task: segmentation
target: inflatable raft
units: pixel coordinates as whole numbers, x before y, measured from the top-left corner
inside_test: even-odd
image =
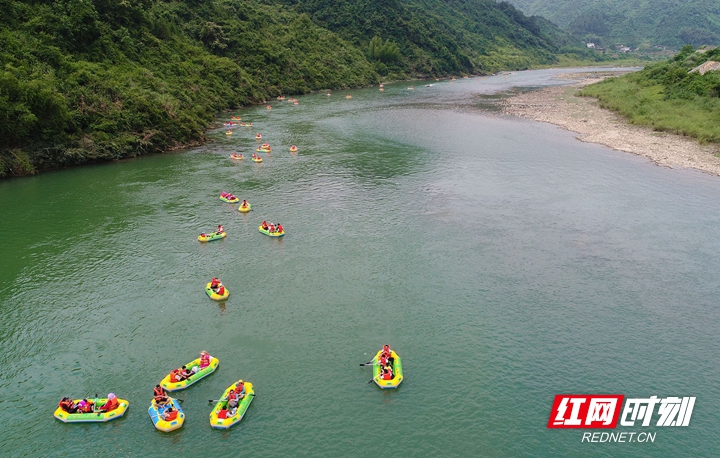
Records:
[[[229,156],[230,159],[239,160],[243,160],[244,158],[242,154],[238,155],[236,154],[234,154]]]
[[[244,207],[241,205],[239,206],[238,211],[244,213],[250,212],[251,210],[251,206],[248,202],[248,205]]]
[[[256,158],[252,158],[252,162],[253,161],[258,163],[263,162],[262,158],[258,157],[254,157]]]
[[[219,234],[216,232],[211,232],[213,233],[206,234],[204,238],[201,234],[198,237],[198,241],[203,242],[209,242],[217,240],[219,240],[226,237],[226,232],[221,232],[223,233]]]
[[[391,357],[394,358],[393,367],[393,378],[390,380],[383,380],[381,377],[381,369],[379,363],[382,352],[380,349],[373,359],[373,380],[381,389],[392,389],[397,388],[403,379],[402,365],[400,357],[391,349]]]
[[[222,196],[220,196],[220,199],[225,202],[228,203],[236,203],[240,201],[240,199],[236,197],[233,199],[232,200]]]
[[[256,152],[267,152],[267,153],[271,152],[271,147],[258,147],[256,150]]]
[[[298,151],[298,148],[294,145],[290,147],[289,151],[294,153]]]
[[[259,231],[264,234],[271,237],[283,237],[285,234],[284,230],[281,232],[272,232],[272,233],[267,230],[262,228],[262,225],[258,227]]]
[[[159,384],[167,391],[170,392],[182,390],[194,384],[200,380],[206,377],[215,371],[219,364],[219,360],[215,357],[211,357],[210,365],[203,369],[199,369],[197,373],[193,375],[188,379],[183,380],[179,382],[170,382],[170,374],[166,375]],[[200,358],[198,358],[186,364],[186,368],[200,367]]]
[[[58,407],[54,413],[54,417],[63,422],[68,423],[107,422],[122,417],[129,407],[129,402],[123,399],[117,398],[119,404],[118,408],[108,412],[78,413],[69,413],[59,407]],[[106,398],[95,398],[89,400],[93,401],[95,405],[100,406],[104,405],[109,400]],[[79,403],[81,399],[72,400],[75,404]]]
[[[217,294],[211,287],[210,288],[211,284],[210,282],[206,284],[206,292],[209,297],[214,300],[226,300],[229,295],[229,291],[226,287],[223,295],[221,295]]]
[[[170,432],[178,429],[183,426],[185,416],[177,399],[173,398],[169,398],[170,403],[158,405],[154,398],[148,410],[151,419],[156,429],[165,432]],[[178,411],[177,417],[173,420],[167,421],[163,419],[163,414],[170,405]]]
[[[254,397],[254,391],[252,383],[248,382],[244,382],[246,394],[239,402],[238,407],[234,414],[230,416],[227,410],[227,399],[229,392],[235,388],[236,384],[234,383],[225,390],[220,400],[215,406],[213,410],[210,414],[210,423],[213,428],[222,429],[228,429],[241,421],[243,417]],[[221,418],[224,414],[226,418]]]

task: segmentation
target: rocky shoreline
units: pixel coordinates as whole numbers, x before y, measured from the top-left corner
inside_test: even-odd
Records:
[[[616,113],[600,107],[597,99],[577,96],[578,89],[608,77],[622,74],[618,72],[602,72],[600,73],[586,73],[564,74],[559,78],[577,80],[571,85],[548,87],[535,91],[523,93],[509,97],[501,102],[503,114],[533,119],[537,121],[550,123],[579,134],[576,138],[582,141],[601,144],[617,150],[623,151],[646,157],[658,165],[673,168],[693,168],[720,177],[720,144],[703,145],[691,138],[678,135],[654,131],[649,128],[633,125]]]

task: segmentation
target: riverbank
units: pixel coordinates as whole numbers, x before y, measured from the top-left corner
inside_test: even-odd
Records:
[[[714,144],[703,145],[690,138],[668,133],[654,131],[648,128],[633,125],[616,113],[600,107],[597,99],[575,95],[580,88],[609,77],[621,74],[621,72],[608,71],[599,73],[579,73],[562,75],[562,79],[574,79],[574,83],[568,86],[548,87],[535,91],[515,95],[501,102],[504,114],[550,123],[579,134],[577,138],[582,141],[602,144],[614,149],[646,157],[658,165],[673,168],[692,168],[715,175],[720,176],[720,145]]]

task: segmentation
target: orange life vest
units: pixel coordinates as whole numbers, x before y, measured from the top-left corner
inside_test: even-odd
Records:
[[[164,391],[162,387],[155,387],[153,390],[155,399],[158,400],[164,399],[166,396]]]
[[[59,405],[64,411],[68,412],[73,409],[75,405],[73,401],[69,399],[65,400],[60,400]]]
[[[176,419],[178,415],[178,411],[176,410],[171,411],[173,412],[169,412],[165,418],[164,417],[165,421],[171,421]]]

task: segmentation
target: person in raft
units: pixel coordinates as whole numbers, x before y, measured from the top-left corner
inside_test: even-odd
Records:
[[[392,380],[393,376],[392,372],[389,367],[388,365],[383,371],[382,375],[381,376],[382,380]]]
[[[236,384],[235,391],[239,398],[240,399],[244,398],[244,397],[246,393],[244,381],[241,378]]]
[[[66,412],[72,414],[77,412],[78,408],[77,404],[75,404],[73,400],[67,397],[63,397],[59,403],[59,407]]]
[[[280,223],[277,223],[276,230],[277,233],[281,233],[285,231]]]
[[[156,385],[153,390],[154,401],[155,400],[157,404],[163,404],[167,402],[168,401],[168,397],[165,390],[160,385]]]
[[[261,226],[263,230],[268,230],[268,225],[266,221],[263,221]]]
[[[204,350],[200,352],[200,369],[203,369],[209,366],[210,366],[211,361],[211,357],[208,352]]]
[[[224,294],[225,290],[224,285],[217,278],[213,278],[211,282],[211,290],[212,290],[216,293],[222,296]]]
[[[386,344],[387,345],[383,345],[382,354],[381,352],[381,357],[384,356],[390,365],[394,365],[394,359],[391,355],[392,350],[391,350],[390,346]]]
[[[185,379],[182,377],[181,370],[183,369],[174,369],[170,374],[170,382],[173,383],[177,383]]]
[[[218,227],[216,233],[218,234],[222,234],[224,231],[224,227],[222,225],[218,225]]]
[[[109,393],[108,396],[108,400],[104,405],[100,407],[99,412],[108,412],[113,410],[119,407],[119,403],[114,393]]]
[[[273,233],[275,230],[275,226],[271,223],[270,222],[268,231],[271,233]]]
[[[228,401],[227,405],[229,412],[230,416],[236,415],[235,414],[239,404],[239,397],[236,391],[235,390],[231,390],[228,394]]]
[[[176,419],[178,415],[178,411],[171,406],[170,405],[163,413],[163,420],[168,422],[172,421]]]
[[[243,200],[242,204],[241,202],[241,207],[245,208],[249,205],[247,201],[248,200]]]
[[[224,295],[225,289],[223,284],[217,278],[213,278],[211,282],[211,290],[213,290],[216,294],[220,295]]]
[[[94,409],[94,404],[90,401],[86,399],[82,399],[77,405],[78,409],[78,413],[93,413]]]

